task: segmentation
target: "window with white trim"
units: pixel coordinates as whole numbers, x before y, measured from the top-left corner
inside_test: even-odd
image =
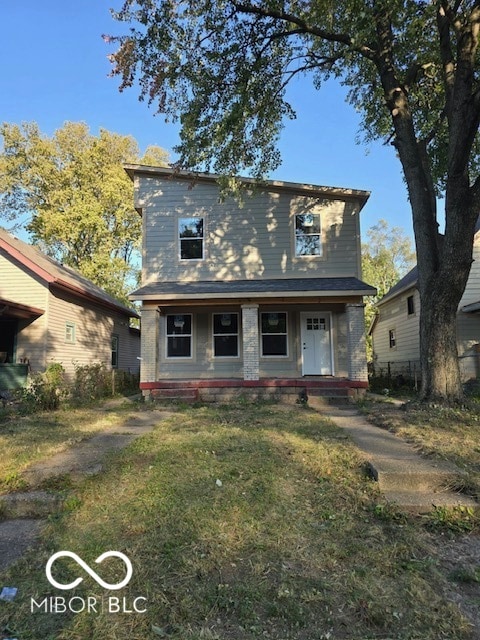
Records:
[[[396,347],[396,330],[394,329],[390,329],[389,332],[389,345],[390,349],[392,349]]]
[[[65,342],[70,344],[74,344],[76,340],[76,324],[73,322],[67,321],[65,325]]]
[[[179,230],[180,260],[202,260],[204,256],[204,217],[193,217],[183,218],[182,216],[179,220],[178,232]]]
[[[297,257],[308,256],[322,256],[322,250],[321,225],[320,213],[304,213],[295,215],[295,254]]]
[[[215,357],[238,357],[239,353],[238,348],[239,336],[238,317],[238,313],[221,313],[217,314],[213,314],[213,348]]]
[[[167,347],[166,354],[168,358],[190,358],[192,354],[192,314],[173,314],[166,316],[167,342]]]
[[[287,312],[262,312],[260,316],[261,328],[261,350],[262,356],[284,357],[288,355]]]

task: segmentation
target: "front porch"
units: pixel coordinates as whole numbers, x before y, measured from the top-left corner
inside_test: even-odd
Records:
[[[146,401],[173,400],[188,402],[200,401],[205,402],[229,401],[243,395],[251,400],[266,399],[276,399],[288,402],[304,402],[309,397],[319,397],[329,400],[343,402],[354,400],[365,393],[369,382],[335,377],[317,378],[302,377],[293,379],[285,378],[263,378],[256,380],[230,379],[205,379],[193,380],[189,379],[170,381],[142,382],[140,386]]]

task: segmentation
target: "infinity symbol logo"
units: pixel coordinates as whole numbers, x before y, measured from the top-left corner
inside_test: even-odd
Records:
[[[133,569],[130,560],[123,553],[116,551],[108,551],[100,555],[95,561],[96,565],[102,563],[106,558],[113,557],[119,557],[124,563],[127,570],[125,578],[119,584],[110,584],[106,582],[94,571],[75,553],[68,551],[60,551],[51,556],[46,566],[46,576],[50,583],[55,587],[62,590],[69,590],[74,588],[82,582],[83,578],[80,577],[69,584],[65,585],[58,582],[54,579],[51,572],[52,566],[57,559],[63,557],[70,557],[79,565],[83,568],[85,572],[89,575],[101,586],[105,589],[114,590],[118,590],[126,586],[132,577]]]

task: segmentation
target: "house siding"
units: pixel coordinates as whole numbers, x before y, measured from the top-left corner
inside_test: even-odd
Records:
[[[46,329],[48,320],[47,304],[48,292],[47,286],[20,265],[9,260],[0,254],[0,271],[1,275],[0,286],[0,297],[19,303],[45,310],[43,315],[33,320],[18,319],[18,331],[15,356],[16,361],[27,359],[31,366],[32,370],[43,370],[45,366],[46,356],[47,333]]]
[[[118,368],[134,372],[138,371],[139,338],[130,333],[128,317],[113,312],[107,312],[101,306],[87,303],[82,303],[74,297],[58,292],[51,292],[49,299],[48,352],[48,362],[60,362],[70,378],[74,375],[75,367],[99,363],[104,364],[107,368],[111,368],[111,338],[115,333],[119,338],[119,363]],[[75,328],[75,338],[73,342],[66,341],[66,323],[72,323]]]
[[[174,179],[164,180],[154,177],[143,176],[136,180],[136,206],[142,207],[144,240],[142,285],[157,281],[194,281],[306,277],[351,276],[360,277],[359,206],[354,200],[343,200],[313,197],[275,190],[255,192],[253,197],[245,196],[242,204],[230,198],[223,202],[219,202],[218,187],[215,183],[199,182],[193,185],[184,180]],[[321,212],[323,256],[319,257],[295,257],[294,236],[294,215],[311,211]],[[178,218],[204,216],[204,260],[179,260]]]
[[[418,361],[419,355],[419,319],[420,301],[418,289],[411,288],[392,300],[386,302],[379,307],[379,316],[373,334],[373,346],[376,367],[381,368],[386,367],[386,363],[398,363],[399,368],[410,361]],[[407,301],[409,296],[413,296],[415,312],[409,316],[408,312]],[[395,330],[396,347],[390,348],[389,330]]]

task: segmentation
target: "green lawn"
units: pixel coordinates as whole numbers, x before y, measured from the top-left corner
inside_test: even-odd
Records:
[[[416,639],[429,640],[468,638],[469,626],[455,605],[442,596],[451,586],[437,565],[436,540],[426,519],[408,519],[385,505],[374,483],[368,478],[356,450],[343,433],[313,410],[298,406],[240,404],[225,406],[183,408],[114,458],[102,476],[90,479],[69,499],[67,511],[49,523],[41,546],[3,576],[1,584],[17,586],[20,594],[13,603],[0,603],[0,629],[5,628],[5,636],[26,640],[140,640],[160,638],[175,640],[227,640]],[[49,557],[58,550],[73,550],[90,565],[103,551],[122,551],[133,561],[133,580],[120,592],[108,595],[72,561],[59,562],[64,582],[82,576],[85,580],[72,592],[59,593],[64,597],[120,596],[130,603],[139,596],[148,598],[146,613],[123,613],[31,614],[30,599],[60,594],[46,581],[45,566]],[[103,579],[115,581],[124,575],[114,559],[96,568]]]

